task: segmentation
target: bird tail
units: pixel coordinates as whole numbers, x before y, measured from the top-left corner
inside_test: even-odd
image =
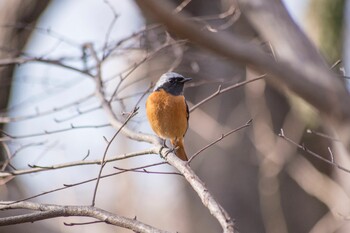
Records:
[[[171,140],[171,142],[174,148],[176,148],[176,152],[177,158],[178,156],[181,160],[185,161],[188,161],[188,159],[185,151],[183,142],[183,138],[179,138],[181,139],[175,139]]]

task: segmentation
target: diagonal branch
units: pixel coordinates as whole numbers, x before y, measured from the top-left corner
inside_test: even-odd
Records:
[[[297,143],[291,139],[287,137],[284,133],[283,129],[281,129],[280,133],[278,136],[282,138],[293,145],[311,155],[322,161],[335,167],[345,172],[350,173],[350,169],[344,167],[338,164],[334,161],[333,155],[331,152],[331,160],[327,159],[320,155],[314,152],[309,149],[304,145],[301,145]]]
[[[281,87],[281,85],[287,87],[323,113],[339,125],[349,122],[350,116],[350,108],[347,106],[350,101],[350,97],[340,80],[324,65],[312,60],[306,60],[303,64],[303,69],[300,69],[300,63],[295,64],[293,60],[284,60],[282,59],[278,62],[272,57],[266,53],[257,45],[246,41],[233,33],[221,32],[215,33],[207,31],[201,29],[193,23],[189,22],[187,18],[172,14],[172,7],[168,1],[144,0],[138,0],[137,3],[141,9],[150,13],[154,16],[170,30],[180,36],[188,39],[197,45],[205,48],[239,63],[248,65],[272,75],[270,82]],[[257,4],[253,4],[254,0],[241,0],[238,2],[249,2],[254,6],[267,5],[269,6],[274,4],[261,1]],[[309,52],[305,47],[299,47],[294,46],[292,49],[294,53]],[[280,20],[287,21],[288,19],[276,15],[275,21]],[[268,6],[263,10],[269,10]]]
[[[194,111],[197,108],[203,104],[214,98],[219,95],[226,92],[239,87],[243,86],[247,84],[261,79],[266,78],[266,73],[255,78],[248,80],[243,81],[238,83],[236,83],[223,89],[221,89],[221,84],[218,89],[218,90],[211,95],[204,99],[198,103],[191,107],[190,112]]]
[[[248,121],[243,125],[224,134],[223,134],[217,139],[210,143],[204,147],[202,148],[194,154],[191,157],[187,162],[189,164],[202,152],[210,147],[214,145],[225,138],[226,137],[244,128],[249,127],[252,123],[253,119],[251,119]]]
[[[20,200],[14,201],[11,203],[17,203],[23,201],[31,200],[31,199],[46,195],[52,193],[70,188],[85,184],[92,182],[97,180],[97,178],[91,178],[93,179],[84,180],[76,183],[68,184],[64,184],[63,187],[58,188],[43,192],[39,194],[34,195]],[[120,171],[104,175],[103,174],[100,178],[102,179],[114,176],[128,172],[130,171],[128,170],[122,170],[124,171]],[[153,167],[164,164],[164,163],[158,163],[154,164],[151,164],[138,167],[134,168],[135,169],[144,169],[148,168]],[[151,153],[155,153],[153,149]]]
[[[224,233],[231,233],[235,232],[235,226],[234,221],[229,215],[223,207],[222,207],[208,190],[206,186],[189,166],[187,162],[181,160],[173,153],[168,151],[162,150],[161,155],[167,162],[178,170],[192,187],[197,194],[201,200],[204,206],[207,207],[210,212],[217,220],[220,224],[222,228]],[[161,144],[158,148],[159,152],[162,148]]]
[[[135,107],[134,109],[128,116],[121,126],[114,135],[110,141],[109,141],[102,158],[100,169],[98,175],[96,182],[95,188],[94,190],[92,202],[92,206],[95,206],[97,191],[102,173],[104,166],[105,168],[106,162],[106,158],[108,150],[110,147],[112,143],[118,134],[119,134],[123,127],[127,126],[126,125],[130,120],[133,117],[137,114],[138,107]]]

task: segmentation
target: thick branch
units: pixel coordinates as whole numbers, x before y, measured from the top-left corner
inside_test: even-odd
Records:
[[[267,0],[263,1],[257,0],[238,0],[241,9],[255,28],[268,42],[272,44],[277,59],[281,59],[290,61],[297,65],[302,66],[306,63],[315,65],[322,69],[327,68],[325,62],[321,57],[319,53],[314,46],[302,31],[296,24],[291,17],[283,4],[281,0]],[[320,80],[316,77],[312,77],[322,82],[327,80]],[[295,51],[294,48],[303,49]]]
[[[212,51],[218,54],[229,58],[236,62],[250,65],[262,71],[273,75],[274,79],[268,79],[275,84],[281,84],[285,85],[320,111],[340,124],[350,121],[350,109],[348,105],[350,98],[342,84],[338,78],[322,65],[317,61],[309,62],[303,63],[301,68],[300,63],[295,64],[290,61],[281,60],[277,62],[269,55],[264,52],[258,45],[247,42],[235,34],[222,32],[215,33],[204,30],[182,17],[172,14],[172,8],[166,1],[144,0],[138,0],[137,2],[141,9],[150,13],[177,35],[187,38],[196,44]],[[294,53],[304,53],[309,51],[302,48],[291,47]],[[262,4],[271,6],[272,3],[262,3],[265,1],[255,1],[257,5]],[[276,18],[273,20],[288,20],[281,18]],[[249,0],[244,1],[239,2],[250,2]],[[315,57],[314,53],[310,57]],[[316,80],[322,80],[321,82]]]

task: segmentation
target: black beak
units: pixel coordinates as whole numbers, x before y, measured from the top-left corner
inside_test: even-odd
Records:
[[[181,82],[184,83],[192,80],[192,78],[187,78],[185,76]]]

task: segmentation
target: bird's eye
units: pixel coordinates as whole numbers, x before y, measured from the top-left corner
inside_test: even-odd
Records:
[[[172,84],[176,82],[174,81],[176,80],[172,79],[168,81]]]

